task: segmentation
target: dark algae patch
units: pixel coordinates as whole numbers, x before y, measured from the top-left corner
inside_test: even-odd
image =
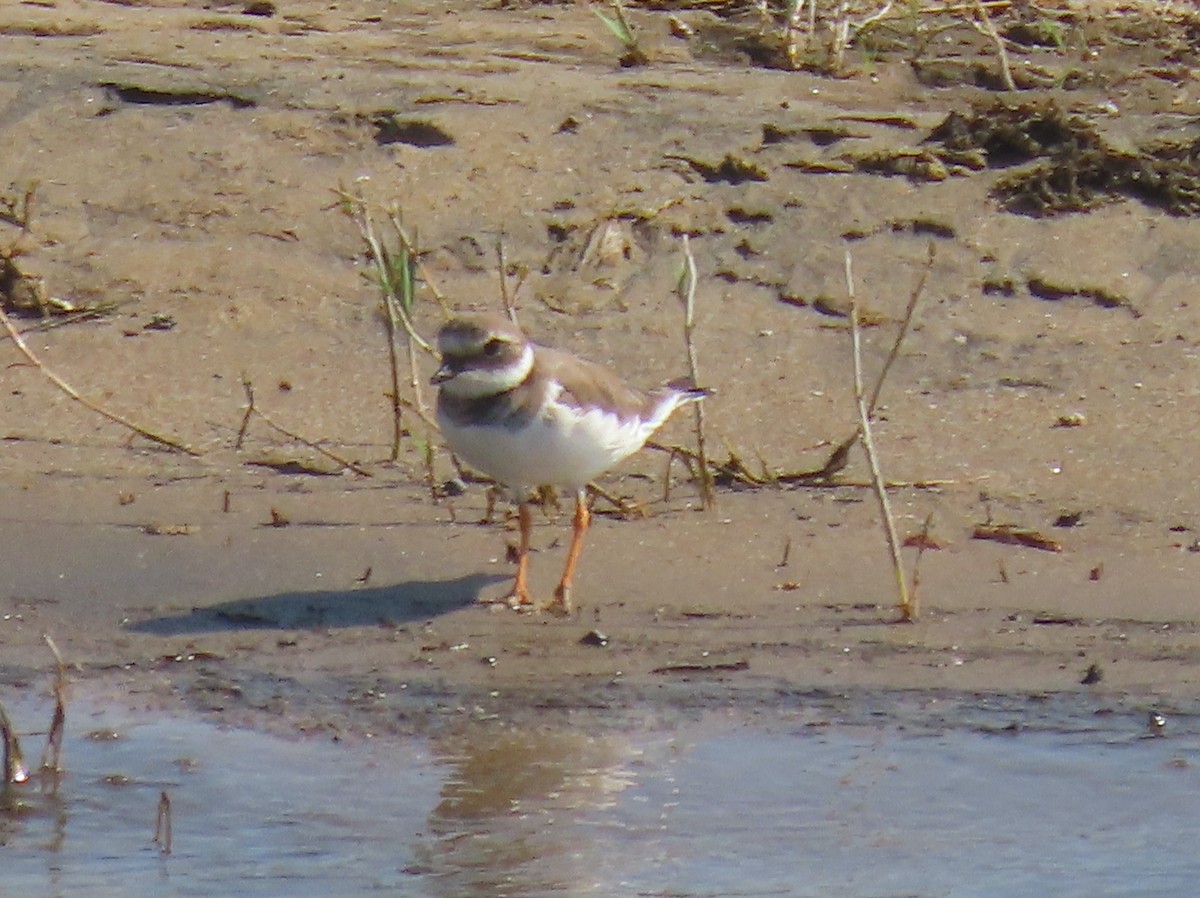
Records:
[[[1014,104],[995,102],[976,105],[967,113],[953,112],[931,132],[927,142],[941,143],[940,157],[952,161],[974,161],[981,158],[988,168],[1013,168],[997,181],[992,193],[1009,211],[1034,216],[1048,216],[1089,210],[1121,198],[1131,198],[1182,217],[1200,214],[1200,139],[1159,141],[1128,152],[1111,147],[1087,118],[1066,112],[1052,101]]]

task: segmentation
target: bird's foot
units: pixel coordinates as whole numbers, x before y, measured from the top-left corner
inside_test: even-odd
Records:
[[[506,608],[521,612],[529,612],[537,610],[536,604],[525,588],[514,588],[504,595],[497,597],[480,597],[476,603],[495,609]]]
[[[523,591],[519,593],[511,593],[504,598],[504,600],[509,608],[517,612],[528,613],[538,610],[537,605],[527,592]]]
[[[553,599],[540,610],[563,616],[567,616],[571,614],[572,609],[571,600],[571,589],[570,585],[564,584],[560,584],[555,591]]]

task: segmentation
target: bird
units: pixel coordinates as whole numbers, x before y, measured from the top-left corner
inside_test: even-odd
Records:
[[[459,459],[508,488],[517,503],[520,535],[515,579],[503,602],[521,611],[536,608],[528,588],[528,561],[533,519],[530,495],[541,486],[562,487],[575,493],[571,541],[560,582],[545,610],[570,615],[572,584],[591,517],[586,498],[586,484],[642,448],[678,407],[710,395],[710,390],[672,384],[646,392],[628,384],[613,370],[570,353],[535,343],[507,316],[485,313],[456,316],[443,325],[436,338],[441,364],[431,381],[438,387],[436,419],[445,440]]]

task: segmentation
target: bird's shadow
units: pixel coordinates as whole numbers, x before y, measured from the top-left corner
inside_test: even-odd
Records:
[[[507,578],[496,574],[474,573],[457,579],[441,581],[412,581],[395,585],[339,591],[290,592],[261,597],[234,600],[213,605],[193,608],[190,612],[150,618],[126,624],[128,631],[162,636],[262,629],[286,630],[388,625],[426,619],[474,604],[483,588]]]

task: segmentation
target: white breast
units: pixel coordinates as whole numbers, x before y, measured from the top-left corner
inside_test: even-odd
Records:
[[[543,484],[578,489],[643,446],[652,433],[659,428],[678,404],[679,396],[668,396],[650,418],[624,418],[595,407],[583,413],[552,400],[521,429],[494,425],[458,426],[439,415],[439,424],[452,449],[468,464],[518,492],[525,492]]]

